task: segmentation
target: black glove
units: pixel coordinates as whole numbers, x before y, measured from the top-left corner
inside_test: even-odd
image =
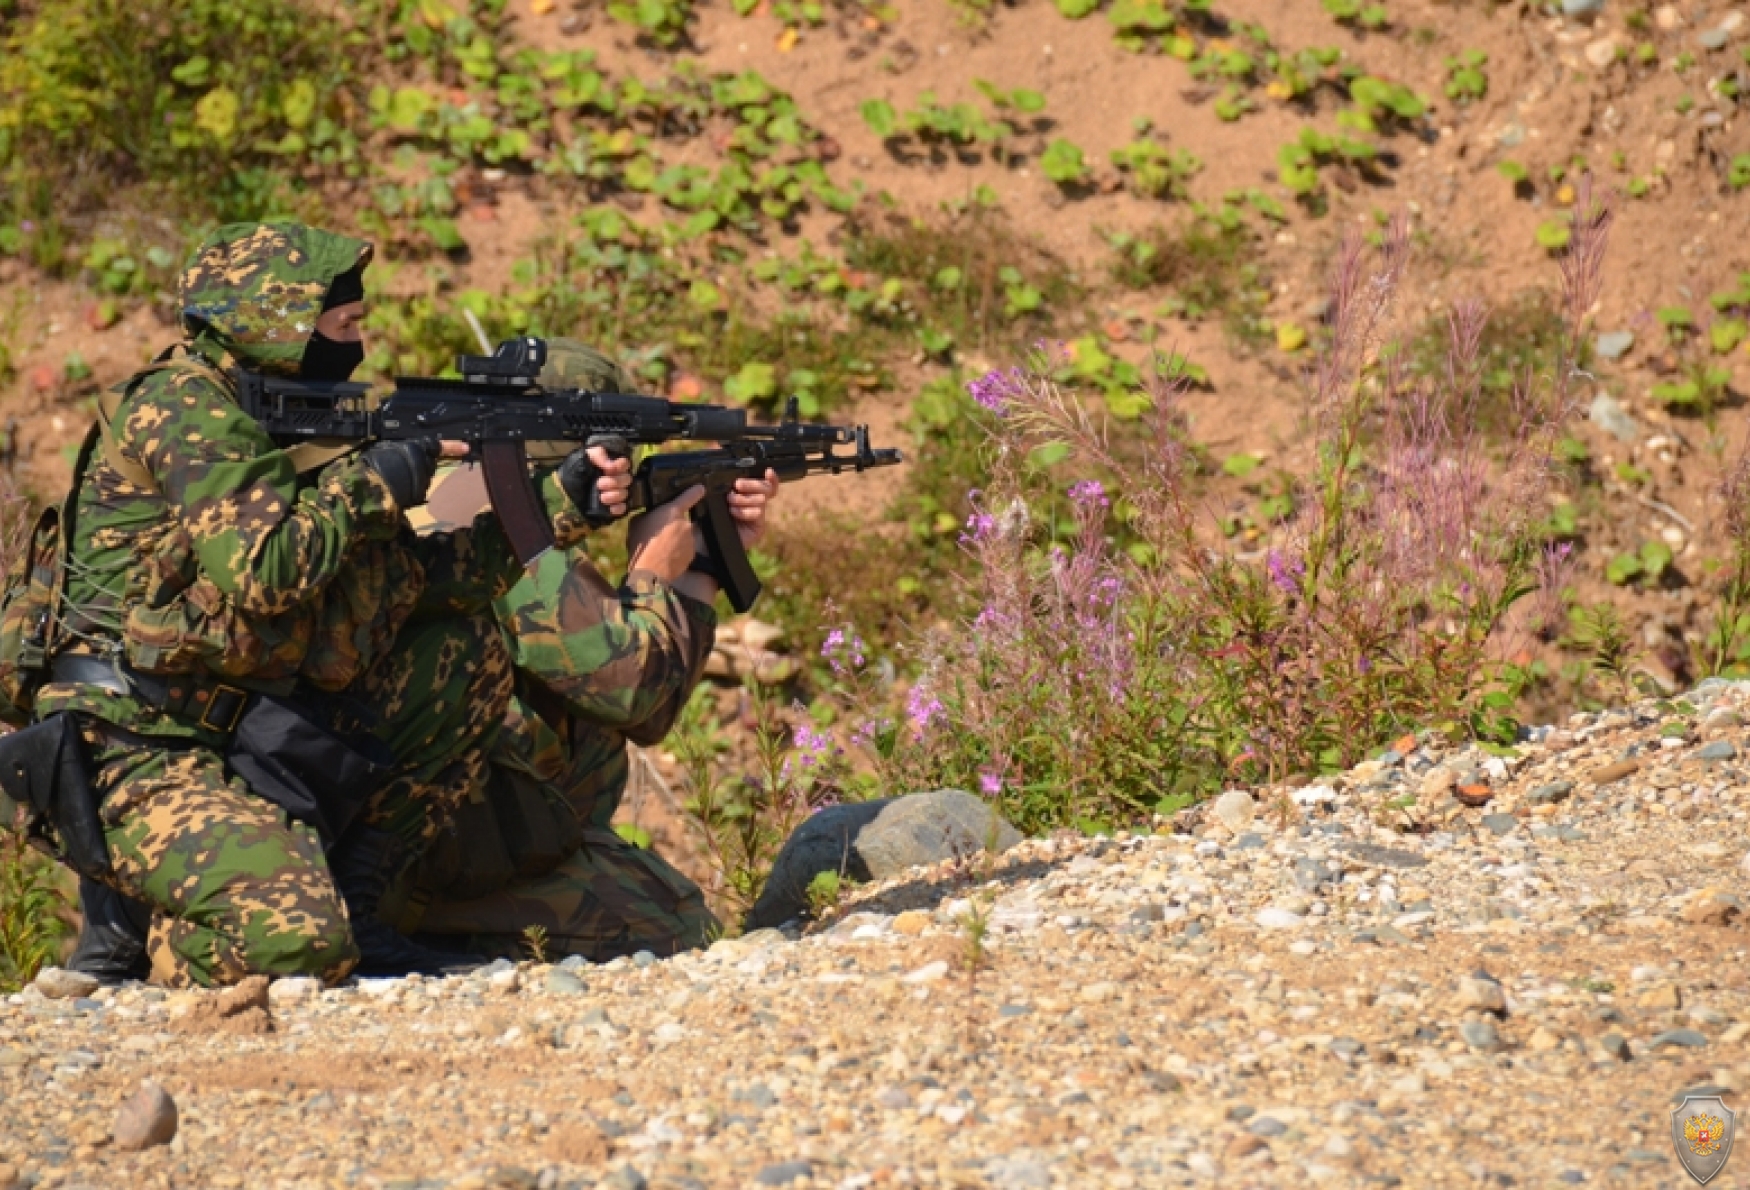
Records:
[[[439,439],[434,436],[404,440],[379,442],[362,452],[362,459],[387,485],[398,508],[405,509],[424,503],[441,451]]]
[[[562,489],[575,507],[582,513],[586,522],[598,528],[611,524],[616,518],[602,501],[597,486],[602,473],[586,454],[590,445],[601,446],[613,457],[623,457],[628,452],[624,440],[613,436],[602,436],[591,440],[587,445],[574,451],[558,466],[557,477]]]

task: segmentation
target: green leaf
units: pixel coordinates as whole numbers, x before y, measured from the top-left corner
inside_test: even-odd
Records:
[[[654,845],[650,833],[634,823],[620,823],[613,826],[614,833],[624,841],[642,850],[648,850]]]
[[[1619,554],[1611,559],[1606,565],[1606,577],[1609,582],[1617,586],[1625,585],[1640,575],[1643,570],[1642,560],[1635,554]]]
[[[237,94],[228,87],[221,86],[210,91],[195,104],[195,124],[222,145],[230,142],[236,134],[240,109],[240,100]]]
[[[1252,473],[1261,465],[1262,459],[1256,454],[1244,452],[1227,455],[1222,464],[1222,471],[1231,477],[1240,478]]]
[[[1750,337],[1750,324],[1743,319],[1727,318],[1715,320],[1710,328],[1710,342],[1715,353],[1724,354],[1730,352]]]
[[[1062,138],[1055,138],[1050,142],[1040,160],[1041,169],[1047,178],[1060,185],[1070,185],[1083,181],[1088,174],[1082,150],[1071,142]]]
[[[897,116],[891,104],[882,99],[869,99],[860,104],[860,113],[867,126],[879,136],[885,139],[893,135],[897,126]]]
[[[748,404],[771,399],[777,392],[776,372],[773,364],[750,362],[743,365],[739,371],[724,383],[725,394],[733,401],[739,404]]]
[[[1572,230],[1569,223],[1562,219],[1550,219],[1540,224],[1535,233],[1536,242],[1548,251],[1558,251],[1568,247],[1572,237]]]
[[[1665,327],[1686,330],[1693,329],[1695,322],[1694,316],[1688,308],[1680,306],[1668,306],[1657,309],[1656,316],[1659,322]]]
[[[1674,555],[1670,546],[1661,539],[1646,541],[1641,547],[1639,557],[1646,578],[1650,581],[1658,581],[1674,560]]]
[[[1070,456],[1071,448],[1067,443],[1054,441],[1042,444],[1032,449],[1027,456],[1026,465],[1032,470],[1043,471],[1061,462]]]
[[[1153,807],[1153,812],[1164,817],[1169,817],[1195,803],[1197,799],[1194,793],[1187,792],[1166,795],[1158,800]]]
[[[1100,4],[1100,0],[1054,0],[1058,11],[1064,16],[1071,19],[1082,19],[1096,11]]]
[[[281,115],[287,125],[294,129],[304,129],[314,116],[317,102],[316,86],[308,78],[298,78],[289,85],[280,103]]]

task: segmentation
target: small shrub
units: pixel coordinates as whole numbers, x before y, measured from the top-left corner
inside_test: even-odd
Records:
[[[69,928],[64,916],[70,910],[63,873],[53,861],[25,845],[10,830],[0,826],[0,991],[14,991],[34,978],[39,969],[56,961]]]
[[[1209,548],[1189,481],[1196,466],[1171,384],[1151,387],[1150,449],[1127,459],[1091,410],[1052,380],[1056,360],[989,374],[969,387],[994,417],[991,473],[963,533],[983,606],[975,618],[929,637],[924,672],[876,759],[889,788],[948,784],[981,789],[1025,830],[1142,820],[1157,809],[1238,781],[1259,783],[1346,764],[1411,728],[1430,726],[1510,741],[1516,729],[1508,715],[1523,671],[1499,658],[1513,609],[1550,571],[1541,543],[1545,481],[1571,405],[1568,384],[1586,313],[1596,299],[1608,213],[1583,193],[1574,249],[1562,262],[1567,347],[1548,376],[1529,378],[1521,391],[1520,432],[1503,457],[1491,461],[1467,412],[1475,406],[1483,312],[1474,303],[1454,311],[1445,373],[1421,382],[1400,366],[1375,367],[1406,257],[1408,230],[1395,223],[1373,268],[1352,235],[1335,270],[1330,342],[1317,367],[1313,411],[1317,463],[1297,480],[1297,508],[1258,561]],[[1115,526],[1134,534],[1137,548],[1115,549]],[[1056,466],[1031,465],[1048,448]]]

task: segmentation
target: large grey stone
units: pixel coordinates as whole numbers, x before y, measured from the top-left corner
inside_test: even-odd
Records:
[[[895,798],[830,807],[811,816],[784,844],[761,895],[743,923],[746,930],[773,927],[803,914],[807,908],[806,890],[815,876],[823,872],[839,872],[857,881],[886,879],[913,867],[978,853],[988,847],[999,853],[1019,843],[1021,835],[980,798],[962,791],[945,789]]]
[[[1600,391],[1595,397],[1588,410],[1588,418],[1602,429],[1624,442],[1633,442],[1640,436],[1640,427],[1619,401],[1608,393]]]

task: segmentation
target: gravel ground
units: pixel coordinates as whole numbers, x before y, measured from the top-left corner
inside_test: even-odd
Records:
[[[1674,1097],[1690,1087],[1750,1087],[1743,905],[1749,691],[1707,685],[1687,699],[1576,719],[1503,757],[1415,742],[1323,785],[1224,797],[1153,836],[1028,841],[992,864],[945,865],[861,890],[800,941],[771,930],[669,961],[623,960],[601,967],[502,966],[466,978],[370,982],[333,990],[282,980],[265,999],[137,988],[47,999],[34,988],[0,1006],[0,1187],[742,1187],[975,1187],[1683,1185],[1667,1124]],[[116,1141],[117,1111],[148,1079],[170,1091],[181,1120],[174,1141],[134,1152]],[[1712,1185],[1750,1183],[1750,1155],[1740,1155]],[[971,916],[984,919],[983,953],[969,970]]]

